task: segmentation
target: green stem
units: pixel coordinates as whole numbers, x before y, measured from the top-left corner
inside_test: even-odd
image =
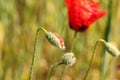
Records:
[[[47,31],[42,27],[38,28],[45,32],[46,35]]]
[[[50,80],[50,78],[53,72],[54,68],[55,68],[60,65],[63,64],[62,62],[60,63],[58,63],[52,66],[48,75],[48,79],[46,80]]]
[[[41,27],[37,29],[35,38],[34,47],[34,53],[32,58],[32,62],[30,70],[29,80],[32,80],[33,71],[33,67],[35,62],[35,58],[37,53],[36,49],[37,47],[37,40],[39,33],[40,30],[44,31],[46,34],[47,31],[43,28]]]
[[[111,28],[112,27],[111,23],[112,25],[112,15],[113,13],[112,8],[113,4],[113,0],[109,0],[108,10],[109,12],[108,11],[109,14],[108,15],[106,28],[105,33],[105,40],[108,41],[109,41]],[[107,54],[105,54],[105,50],[104,50],[102,55],[103,59],[101,69],[100,76],[100,80],[104,80],[105,79],[105,75],[107,71],[109,64],[109,58]]]
[[[87,80],[87,77],[90,71],[92,64],[95,54],[95,51],[99,42],[103,42],[101,43],[105,44],[105,41],[101,39],[99,39],[95,44],[92,55],[90,60],[89,67],[84,78],[84,80]]]
[[[58,80],[62,80],[64,74],[67,67],[68,66],[64,65],[62,72],[60,76],[60,79]]]
[[[74,46],[75,40],[77,36],[77,32],[75,31],[72,41],[71,48],[70,52],[71,51],[72,51]]]

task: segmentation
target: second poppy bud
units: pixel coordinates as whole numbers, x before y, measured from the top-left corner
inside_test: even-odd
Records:
[[[63,39],[57,34],[56,33],[48,32],[47,31],[46,36],[47,40],[53,45],[57,47],[62,50],[65,50],[65,47]]]

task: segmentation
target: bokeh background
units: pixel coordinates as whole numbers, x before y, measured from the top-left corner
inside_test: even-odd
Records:
[[[56,33],[63,37],[67,50],[65,51],[69,51],[72,43],[72,39],[74,34],[74,31],[69,28],[67,12],[64,0],[0,0],[0,80],[28,80],[30,71],[32,57],[34,53],[34,48],[35,34],[38,27],[43,27],[49,31],[55,32]],[[63,77],[63,80],[83,80],[84,77],[89,65],[90,58],[92,54],[92,51],[96,41],[101,38],[111,42],[112,43],[120,50],[120,0],[93,0],[100,2],[100,8],[105,10],[107,11],[106,15],[97,21],[93,24],[91,26],[87,31],[82,33],[78,33],[77,36],[74,46],[73,51],[74,52],[77,59],[76,63],[72,66],[67,68]],[[33,74],[34,78],[33,80],[46,80],[51,66],[52,65],[62,60],[62,56],[65,52],[61,51],[55,47],[50,44],[45,38],[44,34],[40,31],[39,40],[39,47],[37,56],[35,62],[34,70]],[[117,58],[113,57],[105,52],[104,50],[104,46],[100,43],[97,48],[95,57],[92,66],[92,68],[88,77],[88,80],[99,80],[101,71],[103,75],[105,71],[106,80],[120,80],[120,59],[118,56]],[[63,68],[63,65],[56,67],[51,79],[52,80],[59,80],[59,78]],[[103,54],[107,54],[107,57]]]

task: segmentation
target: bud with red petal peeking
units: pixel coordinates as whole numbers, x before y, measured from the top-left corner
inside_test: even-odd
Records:
[[[49,42],[53,45],[57,47],[62,50],[65,50],[65,45],[63,40],[59,35],[55,33],[49,32],[45,29],[42,27],[38,28],[45,32],[46,37]]]
[[[104,15],[105,15],[105,11],[101,10],[98,9],[99,3],[97,2],[82,0],[65,0],[68,12],[69,22],[70,27],[74,30],[76,31],[83,32],[87,30],[89,26]]]
[[[48,32],[47,31],[46,36],[47,40],[53,45],[57,47],[62,50],[65,50],[65,47],[63,39],[57,34],[56,33]]]

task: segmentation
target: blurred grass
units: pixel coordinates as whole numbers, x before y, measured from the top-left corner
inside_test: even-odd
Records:
[[[34,46],[35,35],[37,28],[38,27],[34,25],[38,25],[42,26],[45,28],[49,31],[55,32],[62,36],[64,38],[67,49],[68,51],[70,48],[71,42],[73,37],[74,31],[69,28],[68,24],[67,15],[67,11],[63,0],[57,1],[59,0],[0,0],[0,80],[28,80],[31,61],[34,51],[33,52]],[[95,43],[98,39],[106,37],[105,36],[105,31],[107,20],[107,16],[109,12],[107,12],[106,16],[105,16],[92,25],[91,26],[88,30],[88,31],[84,33],[80,33],[77,35],[77,39],[74,46],[74,53],[76,54],[77,60],[76,64],[65,71],[65,75],[63,76],[63,80],[82,80],[85,74],[88,67],[89,62],[92,50]],[[40,52],[38,52],[42,54],[37,56],[39,59],[36,60],[36,66],[34,70],[34,80],[46,80],[51,65],[56,63],[56,62],[60,62],[62,54],[64,53],[53,46],[49,44],[47,40],[43,37],[42,44],[44,44],[40,47],[41,51]],[[114,0],[113,3],[112,17],[112,21],[111,25],[114,27],[111,27],[110,37],[109,41],[115,44],[119,49],[120,51],[120,36],[119,38],[120,30],[120,1],[118,0]],[[101,56],[100,58],[102,47],[104,46],[100,45],[97,49],[91,72],[89,76],[89,80],[99,80],[100,74],[99,76],[99,71],[101,60]],[[120,58],[113,60],[109,67],[108,66],[107,79],[110,80],[119,80],[120,70],[115,67],[120,64]],[[51,80],[58,80],[63,67],[63,66],[56,68]],[[109,5],[109,0],[100,0],[100,7],[103,9],[108,10],[107,6]],[[112,60],[111,55],[110,58]],[[97,1],[99,0],[94,0]]]

